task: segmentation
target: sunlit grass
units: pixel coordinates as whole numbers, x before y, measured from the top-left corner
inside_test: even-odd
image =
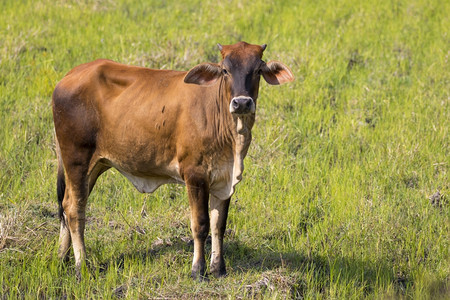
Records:
[[[449,16],[449,1],[220,1],[147,1],[143,3],[109,0],[41,1],[1,1],[0,9],[0,295],[5,298],[173,298],[282,298],[287,297],[315,299],[404,298],[444,298],[449,292],[449,134]],[[204,283],[193,282],[189,276],[192,253],[187,196],[182,186],[164,186],[152,195],[141,195],[116,171],[110,171],[101,177],[89,200],[86,239],[88,261],[81,283],[75,281],[73,260],[63,265],[56,258],[59,223],[56,216],[56,168],[51,111],[51,94],[56,83],[74,66],[98,58],[105,58],[145,67],[186,70],[201,62],[219,60],[216,43],[229,44],[241,40],[268,45],[264,59],[280,60],[292,68],[297,81],[280,87],[261,85],[253,141],[245,165],[244,178],[232,200],[225,244],[228,277]]]

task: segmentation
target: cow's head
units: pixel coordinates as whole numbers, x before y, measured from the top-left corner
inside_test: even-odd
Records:
[[[198,65],[191,69],[185,77],[183,82],[208,86],[214,84],[221,78],[227,82],[230,88],[231,96],[229,100],[229,109],[232,114],[243,115],[255,113],[256,105],[256,100],[258,96],[260,77],[262,75],[268,84],[275,85],[282,84],[286,82],[293,81],[294,77],[289,68],[283,64],[277,61],[270,61],[266,63],[262,60],[262,55],[267,45],[253,45],[243,42],[232,45],[218,45],[220,51],[223,59],[219,64],[209,63],[203,63]]]

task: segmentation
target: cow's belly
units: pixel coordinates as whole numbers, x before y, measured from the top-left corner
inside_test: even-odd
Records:
[[[123,171],[119,170],[136,188],[139,192],[144,193],[151,193],[155,191],[158,187],[164,184],[173,183],[183,183],[183,181],[175,178],[169,177],[164,177],[158,176],[160,177],[149,176],[143,177],[130,174]]]
[[[110,165],[116,169],[130,181],[140,193],[151,193],[155,191],[160,185],[171,183],[175,183],[184,184],[184,182],[179,174],[179,168],[177,163],[170,164],[166,167],[162,169],[159,169],[157,173],[153,172],[147,173],[137,173],[133,172],[126,168],[121,167],[120,165],[110,161]]]
[[[159,169],[157,173],[153,172],[144,172],[137,170],[132,170],[128,167],[124,167],[120,164],[111,160],[103,160],[104,164],[115,168],[131,182],[140,193],[151,193],[153,192],[162,185],[172,183],[185,184],[179,173],[179,163],[173,162],[161,169]],[[231,197],[235,191],[235,187],[241,180],[244,167],[243,163],[243,159],[239,158],[232,160],[216,164],[210,170],[210,193],[215,197],[222,200],[225,200]]]
[[[234,193],[236,184],[240,182],[242,173],[231,167],[217,170],[212,173],[214,173],[210,188],[210,193],[215,197],[222,200],[230,198]],[[140,193],[152,193],[159,187],[162,185],[172,183],[185,184],[180,176],[165,176],[161,175],[155,176],[150,175],[146,176],[137,176],[120,169],[116,167],[116,169],[128,179]]]

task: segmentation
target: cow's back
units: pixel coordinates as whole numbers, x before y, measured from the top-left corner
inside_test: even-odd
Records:
[[[173,164],[178,154],[198,150],[196,139],[204,139],[203,128],[199,129],[205,121],[202,103],[205,99],[204,88],[192,85],[186,85],[183,81],[186,72],[163,70],[156,70],[120,64],[109,60],[96,60],[96,61],[75,67],[58,83],[53,94],[53,107],[56,135],[63,151],[74,157],[81,151],[89,152],[92,158],[90,169],[101,159],[105,163],[118,169],[136,176],[173,176]]]
[[[76,141],[78,137],[86,142],[92,141],[92,135],[97,135],[98,131],[112,126],[111,121],[117,126],[117,119],[124,118],[127,113],[129,118],[133,119],[143,110],[147,109],[147,113],[151,113],[148,108],[157,105],[157,102],[166,102],[161,95],[168,95],[168,91],[175,90],[170,85],[179,78],[182,78],[183,72],[172,71],[154,70],[139,67],[123,65],[109,60],[98,60],[75,67],[57,84],[53,94],[53,111],[56,130],[58,135],[71,132]]]

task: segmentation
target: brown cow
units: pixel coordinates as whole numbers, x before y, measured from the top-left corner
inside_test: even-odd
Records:
[[[282,63],[274,61],[266,63],[261,59],[266,45],[261,46],[240,42],[233,45],[218,45],[223,58],[219,64],[202,63],[188,71],[157,70],[120,64],[109,60],[97,60],[74,68],[58,83],[53,94],[53,112],[59,165],[57,187],[61,223],[59,257],[66,258],[72,241],[78,277],[81,264],[85,257],[84,231],[85,225],[85,208],[88,197],[99,175],[113,167],[129,179],[140,192],[150,193],[164,183],[184,183],[187,187],[191,216],[191,226],[194,242],[194,254],[192,268],[192,277],[202,279],[206,274],[204,247],[211,223],[212,247],[210,271],[214,276],[223,276],[226,272],[223,254],[223,239],[230,200],[235,190],[235,185],[242,179],[243,161],[251,141],[251,130],[255,120],[255,111],[261,74],[269,84],[275,85],[294,80],[292,72]]]

